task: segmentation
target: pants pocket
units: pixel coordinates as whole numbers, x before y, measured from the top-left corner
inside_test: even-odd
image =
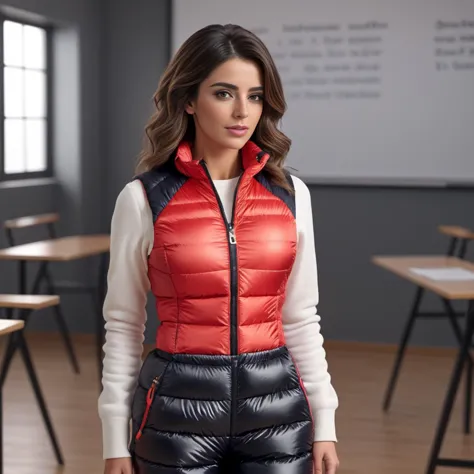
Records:
[[[133,397],[131,410],[132,418],[132,425],[130,445],[130,452],[134,451],[136,442],[139,441],[146,426],[155,401],[159,395],[160,388],[170,361],[159,358],[152,352],[146,358],[140,371],[138,379],[138,384]]]
[[[150,410],[156,395],[159,389],[161,378],[160,374],[159,376],[155,376],[147,391],[146,396],[146,400],[145,409],[143,414],[141,420],[138,430],[135,436],[135,440],[137,441],[142,437],[143,430],[146,425]]]

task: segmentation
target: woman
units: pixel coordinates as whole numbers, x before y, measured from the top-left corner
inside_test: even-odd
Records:
[[[196,32],[180,48],[166,70],[155,96],[157,111],[146,130],[150,146],[142,155],[138,174],[118,196],[112,222],[110,267],[105,305],[106,336],[102,391],[98,407],[102,422],[106,474],[137,474],[277,474],[307,474],[323,471],[334,474],[338,465],[334,415],[339,400],[330,382],[317,312],[318,292],[310,193],[302,181],[284,171],[283,164],[291,142],[277,127],[285,108],[281,81],[268,50],[256,36],[241,27],[213,25]],[[141,362],[148,290],[153,292],[160,321],[155,349]]]

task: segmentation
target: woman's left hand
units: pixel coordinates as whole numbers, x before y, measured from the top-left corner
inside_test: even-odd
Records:
[[[334,442],[313,442],[313,452],[314,474],[323,474],[323,464],[324,466],[324,474],[335,474],[339,466],[339,462]]]

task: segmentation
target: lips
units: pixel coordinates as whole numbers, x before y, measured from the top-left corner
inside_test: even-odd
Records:
[[[238,126],[225,127],[228,129],[235,130],[239,130],[243,131],[248,130],[248,127],[244,126],[240,126],[236,125]]]

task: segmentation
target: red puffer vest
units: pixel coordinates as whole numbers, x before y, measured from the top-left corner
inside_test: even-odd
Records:
[[[149,259],[149,276],[161,325],[158,330],[156,348],[172,353],[235,355],[241,353],[269,350],[284,345],[281,315],[287,281],[295,259],[297,242],[294,195],[271,183],[262,171],[269,156],[252,142],[248,142],[242,150],[243,173],[237,186],[231,222],[227,222],[223,208],[204,162],[193,159],[190,144],[183,141],[174,158],[165,165],[136,177],[142,182],[154,218],[154,244]],[[291,175],[287,174],[288,183],[292,185]]]

